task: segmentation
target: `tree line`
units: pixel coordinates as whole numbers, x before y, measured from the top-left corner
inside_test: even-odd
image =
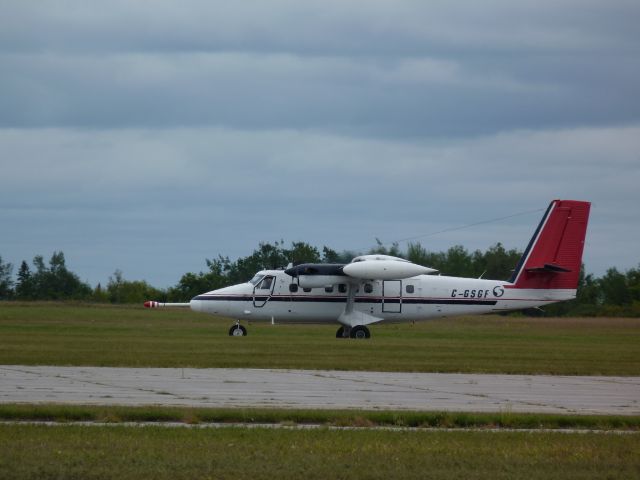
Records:
[[[73,300],[115,304],[138,303],[151,299],[181,303],[203,292],[247,281],[259,270],[280,268],[294,262],[311,263],[347,263],[362,252],[337,251],[325,246],[321,250],[305,242],[293,242],[287,247],[283,241],[270,243],[261,243],[250,255],[233,260],[225,256],[205,260],[206,270],[185,273],[174,287],[159,290],[143,280],[126,280],[120,270],[116,270],[105,285],[99,284],[92,287],[67,268],[64,252],[54,252],[47,264],[41,255],[36,255],[30,264],[23,260],[15,275],[13,265],[0,259],[0,300]],[[441,252],[428,251],[420,243],[410,243],[404,251],[396,244],[386,247],[378,241],[378,246],[366,253],[381,253],[405,258],[415,263],[435,268],[443,275],[500,280],[508,280],[522,253],[515,249],[507,250],[499,242],[484,251],[478,250],[471,252],[459,244]],[[548,315],[575,316],[640,316],[640,267],[623,272],[611,267],[601,278],[585,272],[582,268],[576,300],[547,306],[544,310]]]

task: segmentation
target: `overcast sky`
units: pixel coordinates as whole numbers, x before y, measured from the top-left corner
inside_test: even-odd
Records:
[[[0,0],[0,257],[15,264],[62,249],[70,268],[91,284],[104,283],[119,268],[127,279],[143,279],[160,288],[176,284],[183,272],[206,270],[205,259],[222,254],[233,259],[250,254],[260,241],[303,241],[340,250],[367,250],[379,237],[384,243],[523,212],[531,213],[420,239],[428,250],[444,250],[455,244],[483,250],[499,241],[509,248],[525,248],[544,209],[554,197],[593,201],[584,260],[588,271],[600,275],[613,265],[624,271],[640,264],[640,1],[438,1],[243,1],[40,1]]]

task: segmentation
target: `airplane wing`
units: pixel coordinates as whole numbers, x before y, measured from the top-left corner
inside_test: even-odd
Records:
[[[437,270],[429,267],[422,266],[401,258],[385,255],[364,255],[355,258],[341,269],[346,276],[359,280],[361,284],[368,280],[399,280],[437,272]],[[351,282],[350,283],[345,309],[338,319],[344,325],[367,325],[383,319],[354,309],[355,295],[358,285]]]
[[[332,285],[338,283],[348,283],[347,297],[344,310],[338,319],[341,324],[349,326],[372,324],[383,319],[354,309],[355,295],[360,285],[367,281],[384,280],[399,280],[437,272],[435,269],[415,264],[405,259],[386,255],[365,255],[356,257],[348,264],[302,264],[290,267],[284,272],[292,277],[292,281],[297,281],[298,285],[304,288],[314,288]]]
[[[436,273],[436,269],[419,265],[404,259],[387,255],[365,255],[356,257],[348,264],[301,264],[289,267],[284,272],[295,279],[301,287],[314,288],[340,283],[350,279],[363,280],[401,280],[419,275]]]

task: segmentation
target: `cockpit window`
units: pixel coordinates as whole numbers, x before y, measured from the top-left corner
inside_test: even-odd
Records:
[[[270,276],[266,276],[261,282],[258,286],[257,288],[260,289],[266,290],[270,290],[272,285],[273,279],[275,277]]]
[[[257,274],[248,282],[254,285],[257,285],[264,277],[264,275]]]

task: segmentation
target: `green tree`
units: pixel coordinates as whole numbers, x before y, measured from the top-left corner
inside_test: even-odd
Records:
[[[640,302],[640,266],[637,268],[631,269],[626,273],[628,290],[632,302]]]
[[[45,266],[44,258],[40,255],[35,256],[33,260],[35,271],[31,272],[24,261],[18,275],[20,286],[19,290],[21,298],[40,300],[48,300],[85,299],[90,298],[92,291],[89,285],[81,281],[77,275],[67,269],[63,252],[54,252],[49,263],[49,267]]]
[[[447,260],[445,252],[434,252],[428,251],[419,243],[408,243],[406,258],[412,262],[421,265],[436,269],[441,272],[447,268],[446,263]]]
[[[142,303],[147,300],[153,299],[162,300],[166,299],[166,293],[149,285],[146,281],[131,281],[125,280],[122,271],[116,270],[113,276],[109,278],[107,289],[107,294],[110,302],[119,304]]]
[[[348,252],[338,253],[324,246],[322,257],[316,247],[304,242],[292,242],[291,248],[285,248],[283,241],[272,243],[260,243],[251,255],[232,261],[227,257],[219,256],[214,259],[205,259],[209,271],[196,273],[190,272],[183,275],[177,285],[169,289],[168,298],[172,301],[185,301],[205,292],[231,285],[246,282],[254,276],[257,271],[268,269],[274,269],[286,267],[290,263],[346,263],[352,259],[354,255]]]
[[[13,265],[10,263],[4,263],[0,255],[0,300],[7,300],[13,296],[13,284],[12,277]]]
[[[109,301],[109,295],[108,291],[101,286],[103,285],[99,282],[94,289],[91,298],[92,301],[100,303],[105,303]]]
[[[321,262],[323,263],[342,264],[348,263],[353,259],[361,254],[354,252],[345,250],[339,253],[336,251],[324,245]]]
[[[318,249],[305,242],[293,242],[290,249],[284,249],[282,252],[285,258],[291,263],[321,263],[321,257]]]
[[[226,286],[247,281],[253,277],[256,272],[262,270],[284,268],[290,263],[296,262],[307,263],[315,263],[320,262],[321,258],[317,249],[304,242],[294,242],[290,249],[284,248],[284,242],[260,243],[258,248],[250,255],[232,262],[226,257],[219,256],[217,260],[206,260],[211,271],[221,271],[226,277]]]
[[[84,299],[89,297],[92,292],[91,288],[86,283],[82,282],[76,274],[67,269],[64,255],[61,250],[60,252],[54,252],[49,262],[49,267],[46,273],[44,282],[46,286],[45,290],[48,294],[48,299],[56,300],[69,299]]]
[[[91,295],[92,290],[86,283],[82,282],[76,274],[67,269],[64,255],[62,251],[53,253],[49,263],[49,272],[54,294],[52,295],[54,299],[83,299],[87,298]]]
[[[369,254],[375,254],[388,255],[397,257],[402,258],[405,254],[400,250],[399,243],[395,241],[389,249],[384,245],[380,239],[377,238],[375,239],[377,246],[369,250]]]
[[[621,273],[615,267],[607,270],[606,274],[599,280],[603,298],[603,303],[606,305],[614,305],[619,306],[630,305],[632,297],[628,287],[626,275]]]
[[[473,264],[472,257],[464,247],[460,245],[456,245],[447,250],[445,258],[445,265],[443,266],[442,273],[449,276],[474,277],[476,273],[473,269]]]
[[[224,268],[228,259],[221,259],[223,260],[206,261],[209,268],[209,272],[189,273],[184,274],[176,286],[169,289],[168,294],[169,300],[179,302],[186,301],[200,294],[229,285],[228,278],[224,272]]]
[[[576,298],[576,304],[585,306],[589,306],[591,310],[598,306],[602,303],[602,294],[598,279],[595,278],[593,274],[586,274],[584,264],[582,264],[580,273]]]
[[[32,261],[35,270],[32,274],[32,299],[39,300],[43,300],[50,299],[50,295],[49,288],[50,288],[48,270],[46,266],[42,255],[36,255]]]
[[[498,280],[508,280],[511,276],[522,254],[522,253],[515,249],[507,251],[501,243],[496,243],[483,253],[477,251],[474,255],[475,270],[474,273],[483,274],[483,278]]]
[[[26,261],[23,260],[17,275],[17,281],[15,289],[16,298],[23,300],[28,300],[34,298],[34,282],[29,266]]]

